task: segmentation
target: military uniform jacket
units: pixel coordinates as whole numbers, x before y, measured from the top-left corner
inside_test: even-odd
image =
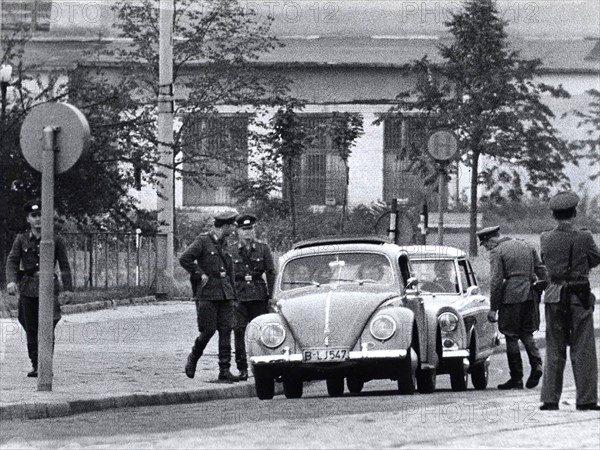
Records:
[[[545,303],[558,303],[560,299],[560,286],[569,279],[587,278],[591,269],[600,265],[600,250],[596,244],[590,231],[584,229],[578,230],[570,223],[560,223],[557,227],[541,234],[541,256],[548,270],[551,283],[545,292]],[[571,271],[568,270],[569,262],[569,255],[572,251]]]
[[[236,252],[233,256],[234,261],[235,283],[237,297],[239,301],[253,301],[268,300],[272,295],[276,273],[271,251],[268,245],[259,241],[253,240],[249,247],[244,246],[241,242],[235,245]],[[266,274],[266,283],[262,275]]]
[[[13,282],[18,283],[20,295],[28,297],[39,297],[39,293],[40,239],[36,238],[31,231],[17,235],[7,259],[6,270],[7,283]],[[72,291],[72,278],[67,253],[66,247],[63,240],[59,237],[55,237],[55,262],[58,262],[61,274],[61,279],[65,290]],[[55,294],[58,294],[58,280],[55,278]]]
[[[491,275],[490,279],[491,287],[490,301],[492,310],[498,310],[501,304],[513,304],[522,303],[532,299],[531,292],[531,284],[537,279],[547,279],[547,271],[535,249],[523,241],[506,237],[502,237],[498,245],[490,251],[490,261]]]
[[[235,300],[235,294],[233,286],[234,282],[232,258],[226,249],[226,244],[218,239],[214,233],[206,233],[200,235],[185,251],[180,258],[180,265],[194,277],[195,273],[198,278],[205,273],[209,279],[206,285],[202,289],[199,282],[196,294],[197,299],[202,300]]]

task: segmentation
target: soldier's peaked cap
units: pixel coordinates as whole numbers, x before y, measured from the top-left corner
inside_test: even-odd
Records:
[[[579,196],[575,192],[571,191],[564,191],[558,193],[553,197],[549,200],[549,208],[554,211],[555,210],[565,210],[570,209],[576,207],[579,201]]]
[[[245,214],[237,216],[236,220],[236,224],[238,228],[249,228],[253,227],[257,220],[256,216],[255,216],[251,214]]]
[[[40,212],[41,210],[41,203],[39,199],[34,199],[25,203],[23,207],[24,210],[27,214],[35,212]]]
[[[237,215],[237,213],[233,212],[229,212],[214,216],[214,226],[218,228],[219,228],[225,225],[232,225],[235,223],[235,219]]]
[[[487,227],[482,229],[476,233],[480,241],[480,245],[482,244],[490,238],[499,233],[500,227],[501,226],[490,226],[492,227]]]

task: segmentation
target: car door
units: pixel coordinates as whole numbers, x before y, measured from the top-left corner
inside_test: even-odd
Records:
[[[425,313],[424,301],[418,290],[419,289],[406,289],[406,300],[405,304],[414,314],[417,325],[419,340],[419,347],[422,361],[429,359],[425,356],[429,354],[427,347],[427,323]],[[405,286],[412,273],[408,257],[409,256],[403,255],[398,259],[401,277],[401,281]]]
[[[473,328],[476,335],[477,345],[477,353],[476,358],[479,359],[489,356],[493,349],[493,344],[496,335],[495,326],[487,320],[487,316],[490,306],[488,298],[482,294],[480,290],[476,293],[468,288],[472,286],[478,286],[470,261],[465,258],[460,258],[458,263],[462,294],[465,298],[463,315],[465,322],[466,330]]]

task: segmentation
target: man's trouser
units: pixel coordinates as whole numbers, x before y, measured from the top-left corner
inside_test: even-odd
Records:
[[[220,372],[225,372],[229,370],[231,358],[231,332],[233,328],[234,318],[234,304],[233,300],[219,300],[215,301],[197,300],[196,304],[199,335],[196,339],[192,349],[192,353],[196,358],[200,358],[206,346],[217,330],[219,333],[218,355]]]
[[[38,340],[39,318],[39,297],[29,297],[20,295],[18,305],[18,320],[26,332],[28,355],[34,368],[38,368]],[[61,317],[60,306],[56,295],[54,298],[54,318],[53,323],[55,328]],[[53,347],[54,345],[54,332],[53,334]]]
[[[593,321],[593,307],[587,308],[583,307],[577,296],[571,295],[568,299],[559,303],[545,304],[546,328],[546,369],[543,379],[541,398],[542,403],[558,403],[561,397],[563,381],[563,374],[566,362],[566,348],[570,344],[570,355],[576,388],[576,405],[596,404],[598,400],[598,370]]]
[[[242,301],[237,304],[235,318],[236,316],[236,322],[234,330],[235,346],[235,352],[236,366],[239,371],[248,369],[248,365],[246,356],[245,337],[245,333],[248,323],[258,316],[267,313],[267,303],[266,299],[261,301]]]
[[[521,380],[523,377],[523,367],[518,340],[522,341],[527,353],[530,365],[532,370],[538,369],[542,370],[542,359],[539,350],[533,337],[533,332],[538,328],[539,324],[537,305],[532,300],[521,303],[501,305],[499,313],[499,331],[505,335],[506,341],[507,357],[510,373],[510,378],[514,380]]]

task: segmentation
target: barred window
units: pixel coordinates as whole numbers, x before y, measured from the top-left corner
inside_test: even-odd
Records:
[[[344,190],[346,185],[346,172],[343,160],[333,149],[331,139],[326,130],[325,126],[330,115],[320,114],[308,114],[302,116],[302,120],[309,134],[314,133],[316,137],[312,143],[301,157],[299,183],[300,202],[311,205],[341,205],[343,201]]]
[[[232,194],[233,185],[237,182],[247,178],[248,170],[248,115],[226,115],[204,116],[194,120],[184,137],[184,154],[183,197],[183,206],[191,206],[234,205],[237,201]]]
[[[417,151],[422,151],[425,140],[426,131],[416,125],[415,121],[408,118],[389,118],[384,120],[384,146],[383,183],[383,198],[387,202],[394,198],[405,197],[404,192],[411,179],[413,174],[410,168],[409,156],[410,152]]]

